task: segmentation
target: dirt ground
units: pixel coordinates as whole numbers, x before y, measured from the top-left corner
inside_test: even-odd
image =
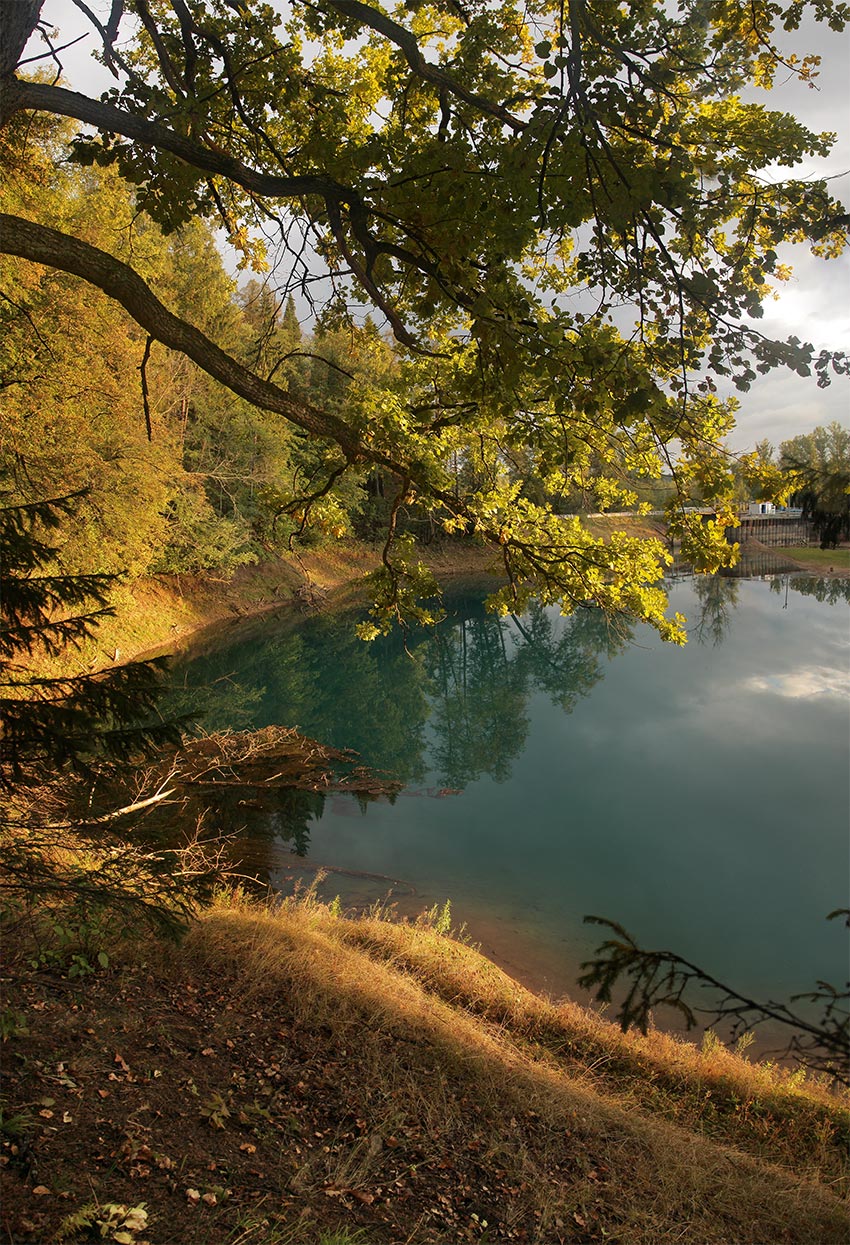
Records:
[[[452,1245],[463,1242],[525,1242],[529,1245],[662,1245],[844,1245],[849,1222],[842,1200],[848,1117],[824,1090],[806,1091],[784,1074],[751,1065],[715,1043],[700,1050],[660,1034],[633,1038],[576,1007],[559,1007],[530,994],[471,949],[426,929],[371,919],[345,921],[323,906],[258,910],[243,903],[205,913],[178,947],[149,942],[116,948],[108,965],[77,980],[12,961],[3,980],[3,1111],[0,1131],[1,1239],[4,1245],[48,1245],[109,1240],[117,1245]]]
[[[539,1217],[528,1203],[529,1191],[488,1159],[490,1135],[480,1106],[465,1100],[462,1085],[443,1086],[437,1056],[410,1035],[387,1036],[423,1077],[453,1098],[450,1115],[457,1121],[452,1137],[430,1132],[426,1120],[398,1120],[391,1130],[373,1123],[388,1116],[374,1100],[374,1070],[361,1062],[357,1044],[341,1046],[329,1025],[305,1026],[284,1004],[279,1011],[244,1006],[238,985],[194,978],[168,982],[142,968],[92,979],[78,987],[56,979],[9,983],[6,1004],[18,1014],[28,1033],[10,1037],[4,1048],[5,1095],[14,1115],[6,1118],[0,1160],[3,1188],[3,1242],[7,1245],[47,1245],[82,1208],[115,1204],[148,1209],[151,1227],[130,1239],[155,1245],[312,1245],[322,1229],[369,1229],[362,1244],[539,1240]],[[605,1240],[589,1219],[553,1229],[548,1241],[593,1242]],[[514,1122],[514,1139],[533,1147],[541,1120],[534,1111]],[[70,1235],[72,1240],[101,1239],[96,1231]],[[606,1165],[597,1160],[598,1181],[604,1182]],[[556,1183],[563,1175],[554,1165],[549,1177]]]

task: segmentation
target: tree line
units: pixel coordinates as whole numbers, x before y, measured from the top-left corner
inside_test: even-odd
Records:
[[[193,363],[151,341],[125,312],[101,293],[61,272],[4,255],[0,264],[0,375],[3,379],[3,426],[0,435],[0,486],[7,501],[28,501],[79,492],[86,494],[64,524],[60,555],[66,569],[87,573],[226,572],[286,544],[296,531],[307,536],[369,534],[380,489],[365,470],[308,506],[296,499],[312,490],[325,469],[323,451],[280,419],[229,392]],[[130,189],[111,169],[70,164],[63,156],[69,126],[65,123],[31,127],[5,198],[17,195],[20,209],[78,229],[90,242],[121,256],[130,255],[164,299],[216,335],[233,356],[274,379],[289,392],[321,406],[356,408],[366,392],[398,384],[395,354],[371,321],[301,330],[293,296],[280,297],[269,284],[253,278],[241,286],[226,272],[213,230],[202,220],[189,221],[171,236],[136,210]]]

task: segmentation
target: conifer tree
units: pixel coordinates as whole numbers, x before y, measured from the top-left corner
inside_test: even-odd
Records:
[[[66,767],[84,773],[96,757],[125,762],[137,755],[151,755],[162,745],[179,743],[179,725],[156,717],[163,659],[121,665],[93,673],[34,674],[26,663],[38,654],[54,657],[69,645],[78,645],[92,636],[99,622],[114,612],[107,598],[118,577],[105,574],[64,574],[51,568],[58,548],[48,540],[64,518],[70,517],[84,494],[75,494],[0,508],[0,678],[0,781],[5,786],[43,781]]]
[[[163,720],[157,713],[163,660],[134,662],[97,672],[36,674],[32,664],[55,658],[94,635],[99,623],[113,612],[107,598],[117,576],[65,574],[55,566],[58,547],[51,537],[74,513],[84,494],[73,494],[0,507],[0,903],[0,926],[6,931],[24,924],[31,933],[25,944],[37,948],[36,963],[65,968],[74,976],[106,962],[109,933],[145,928],[164,933],[180,932],[196,903],[208,898],[220,875],[217,864],[195,840],[166,848],[138,831],[138,817],[171,793],[155,769],[157,789],[149,795],[137,763],[180,744],[182,719]],[[129,788],[135,793],[129,804],[109,804],[113,794]],[[97,806],[91,801],[98,779],[100,795]]]

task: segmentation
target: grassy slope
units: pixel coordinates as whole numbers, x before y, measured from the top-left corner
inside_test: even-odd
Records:
[[[331,1228],[362,1229],[364,1245],[465,1241],[594,1242],[765,1245],[846,1242],[850,1221],[842,1202],[850,1121],[846,1103],[781,1071],[754,1065],[710,1044],[702,1050],[661,1035],[630,1037],[574,1005],[556,1005],[531,994],[470,948],[432,931],[369,917],[344,919],[311,900],[272,911],[235,898],[202,915],[179,950],[131,952],[75,995],[30,982],[15,1001],[31,1032],[9,1042],[8,1110],[30,1112],[25,1132],[4,1152],[8,1241],[49,1240],[61,1218],[85,1202],[147,1203],[150,1245],[309,1245]],[[55,1101],[47,1120],[35,1110],[46,1092]],[[188,1189],[208,1197],[195,1205]]]
[[[380,549],[353,540],[334,543],[239,568],[232,576],[161,575],[119,586],[111,598],[116,614],[99,625],[96,637],[74,653],[74,663],[89,669],[99,668],[117,661],[123,662],[161,650],[175,650],[203,630],[291,605],[312,609],[323,606],[327,594],[361,581],[380,566]],[[472,545],[447,545],[422,552],[423,559],[440,575],[483,573],[493,561],[492,551]]]
[[[850,571],[850,547],[844,546],[836,549],[826,550],[811,546],[786,547],[779,550],[782,556],[787,556],[804,567],[809,568],[814,572]]]

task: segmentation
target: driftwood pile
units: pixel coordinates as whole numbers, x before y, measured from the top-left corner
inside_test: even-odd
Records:
[[[175,785],[198,788],[244,787],[256,790],[282,788],[319,792],[346,792],[369,798],[390,797],[398,793],[403,785],[359,763],[359,754],[349,749],[335,749],[303,735],[295,728],[269,726],[256,731],[224,732],[188,741],[174,758],[175,772],[172,781]]]

